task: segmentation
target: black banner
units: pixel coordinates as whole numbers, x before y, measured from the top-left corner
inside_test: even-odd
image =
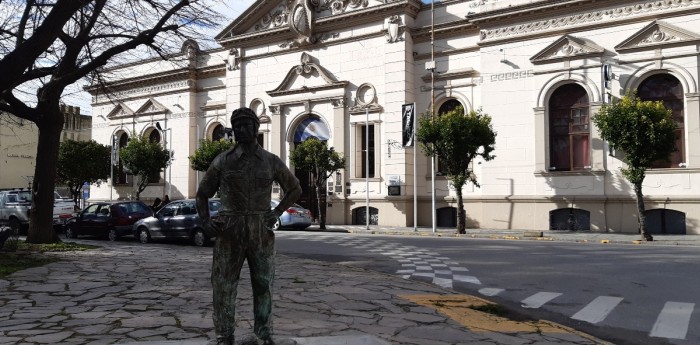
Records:
[[[415,113],[415,103],[402,105],[402,145],[405,147],[410,147],[414,146],[414,135]]]

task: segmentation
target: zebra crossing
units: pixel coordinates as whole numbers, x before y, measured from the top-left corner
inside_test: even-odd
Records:
[[[695,303],[686,303],[669,301],[665,303],[664,307],[659,313],[649,333],[649,337],[686,340],[692,314],[695,308]],[[572,319],[587,322],[593,324],[601,324],[625,298],[610,296],[598,296],[570,317]],[[544,307],[548,303],[563,295],[561,292],[538,292],[525,298],[520,302],[523,308],[535,309]],[[477,291],[484,296],[498,296],[508,291],[505,289],[493,288],[483,288]]]
[[[395,272],[405,279],[427,280],[444,288],[454,288],[455,283],[463,283],[481,286],[482,282],[467,269],[448,257],[434,254],[425,249],[370,237],[348,237],[328,235],[309,235],[284,233],[286,239],[320,242],[359,249],[389,257],[397,261],[402,267]],[[659,313],[649,333],[649,337],[685,340],[687,335],[692,315],[695,309],[695,303],[672,302],[668,301]],[[623,302],[624,298],[615,296],[597,296],[593,300],[571,315],[571,319],[598,325],[603,324],[608,316]],[[563,293],[547,291],[539,291],[525,298],[520,301],[522,308],[531,309],[542,308],[558,298],[562,298]],[[506,294],[508,290],[503,288],[495,287],[484,287],[477,290],[481,295],[493,297]]]
[[[428,280],[435,284],[444,288],[453,288],[455,282],[462,283],[480,285],[480,280],[469,273],[469,269],[461,266],[456,262],[447,257],[434,255],[425,249],[413,246],[390,242],[380,239],[364,237],[341,237],[329,235],[314,235],[313,237],[285,233],[283,238],[325,243],[365,250],[369,252],[387,256],[397,261],[402,266],[396,273],[405,279]]]

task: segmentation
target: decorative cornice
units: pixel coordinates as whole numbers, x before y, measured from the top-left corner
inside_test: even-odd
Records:
[[[615,21],[625,17],[654,14],[663,11],[700,6],[700,0],[664,0],[639,3],[583,13],[571,15],[557,16],[542,20],[533,21],[523,24],[492,29],[482,29],[480,36],[482,41],[496,40],[516,36],[538,32],[554,30],[571,26],[601,22],[605,20]],[[486,20],[497,19],[502,16],[510,16],[523,9],[520,7],[497,12],[487,12],[482,14],[467,17],[477,24]],[[551,9],[553,5],[543,5],[541,1],[527,6],[534,7],[540,6],[544,9]],[[556,2],[557,7],[571,3],[582,4],[584,1],[568,1]]]
[[[478,74],[472,67],[463,69],[448,71],[441,73],[435,73],[434,78],[436,81],[457,79],[464,78],[472,77]],[[425,82],[429,82],[434,77],[429,73],[422,76],[421,79]]]

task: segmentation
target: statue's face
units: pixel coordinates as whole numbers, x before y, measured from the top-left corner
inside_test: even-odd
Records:
[[[248,143],[253,142],[257,140],[257,136],[258,126],[254,120],[245,118],[236,121],[233,125],[233,129],[234,135],[235,140],[240,143]]]

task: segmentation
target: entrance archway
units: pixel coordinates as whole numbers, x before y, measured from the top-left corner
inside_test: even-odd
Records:
[[[295,128],[293,138],[294,147],[311,138],[316,138],[324,142],[330,140],[330,132],[327,126],[321,118],[314,116],[309,116],[300,122]],[[309,172],[295,169],[295,174],[299,181],[302,189],[302,194],[297,203],[305,208],[310,210],[314,218],[318,220],[318,202],[315,195],[313,175]],[[321,191],[321,203],[325,202],[325,197],[326,191],[325,186]]]

